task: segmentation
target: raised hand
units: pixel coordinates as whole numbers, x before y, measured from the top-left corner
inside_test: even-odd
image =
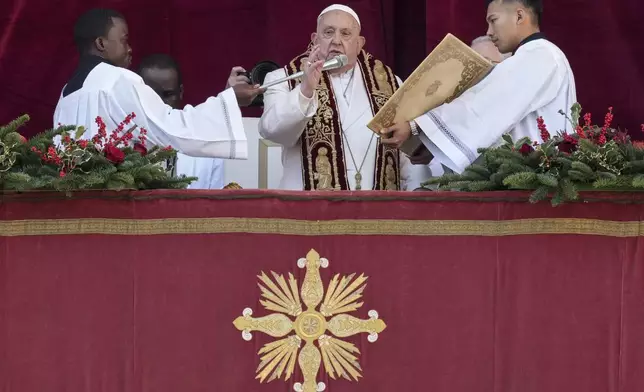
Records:
[[[239,66],[232,67],[232,69],[228,78],[226,88],[234,87],[239,84],[245,83],[246,84],[250,84],[250,81],[247,76],[243,75],[247,72],[243,67]]]
[[[244,75],[239,75],[239,73],[244,73],[246,72],[244,68],[237,66],[232,68],[232,69],[227,82],[227,88],[233,87],[239,106],[244,107],[250,105],[256,96],[264,92],[264,90],[259,88],[259,85],[251,85],[249,79]]]
[[[308,98],[312,98],[314,92],[320,81],[322,74],[322,69],[325,61],[321,54],[319,45],[315,45],[312,49],[307,61],[303,66],[303,70],[304,74],[301,85],[301,91],[304,96]]]

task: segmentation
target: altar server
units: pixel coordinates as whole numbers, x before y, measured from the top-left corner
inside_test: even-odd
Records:
[[[166,104],[174,109],[180,108],[183,104],[184,87],[180,68],[176,61],[170,56],[165,54],[154,54],[143,58],[139,66],[139,74],[145,83],[153,89],[162,99]],[[222,189],[224,185],[224,160],[216,158],[200,157],[193,157],[178,152],[174,164],[175,175],[185,175],[189,177],[198,177],[197,181],[192,182],[187,188],[191,189]]]
[[[365,126],[401,83],[389,67],[363,50],[365,39],[361,34],[360,19],[354,10],[344,5],[331,5],[319,14],[316,31],[311,35],[311,45],[305,53],[295,58],[285,68],[267,74],[265,84],[303,70],[304,76],[301,81],[286,82],[268,88],[264,96],[265,110],[258,125],[261,137],[282,145],[283,176],[279,188],[294,190],[413,190],[429,175],[427,167],[414,167],[406,156],[394,148],[380,144],[379,138]],[[339,55],[346,55],[349,63],[338,70],[321,72],[323,63]]]
[[[576,100],[576,93],[574,76],[565,54],[539,31],[543,7],[541,0],[488,0],[487,20],[489,27],[487,34],[502,53],[514,53],[511,57],[495,66],[494,70],[481,82],[450,103],[439,107],[414,120],[420,128],[412,129],[408,123],[401,123],[382,131],[384,143],[395,147],[400,145],[413,134],[417,134],[434,158],[459,174],[479,157],[477,150],[497,144],[503,134],[508,133],[516,140],[526,136],[536,141],[540,141],[536,118],[542,116],[549,129],[571,132],[571,125],[559,111],[568,112]]]
[[[130,113],[135,113],[134,123],[148,130],[148,140],[153,144],[172,147],[188,155],[237,159],[247,159],[247,144],[239,105],[248,105],[260,91],[256,86],[251,86],[241,79],[216,97],[210,97],[203,103],[195,107],[188,105],[183,110],[173,109],[164,103],[154,90],[147,86],[137,74],[126,69],[131,64],[132,50],[128,42],[128,28],[124,17],[114,10],[94,9],[82,14],[74,28],[74,38],[81,56],[78,67],[62,91],[54,115],[54,125],[81,125],[87,128],[83,138],[90,138],[97,133],[96,117],[101,116],[109,131],[114,129]],[[232,74],[237,75],[234,68]]]

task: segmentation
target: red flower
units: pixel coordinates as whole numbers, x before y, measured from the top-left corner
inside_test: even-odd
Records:
[[[520,147],[519,151],[522,155],[526,156],[533,152],[534,150],[534,148],[530,145],[531,144],[525,143]]]
[[[111,144],[109,144],[105,146],[104,153],[106,158],[111,162],[115,164],[119,164],[123,162],[125,157],[125,155],[123,151]]]
[[[570,135],[564,133],[563,137],[563,141],[557,145],[558,150],[561,152],[569,154],[575,151],[577,148],[578,143],[576,139]]]
[[[644,149],[644,141],[635,141],[632,143],[635,148],[640,149]]]
[[[79,140],[78,143],[79,146],[84,149],[87,148],[88,142],[87,140]]]
[[[548,131],[544,121],[542,117],[540,115],[537,120],[538,128],[540,131],[541,137],[543,142],[547,142],[550,138],[550,134]]]
[[[167,151],[171,151],[173,150],[172,146],[168,146],[163,149],[163,150]]]
[[[61,170],[59,174],[60,177],[65,177],[66,174],[65,171]]]
[[[20,135],[19,134],[20,140],[20,142],[24,144],[25,142],[26,144],[27,140],[24,136]],[[644,124],[643,127],[644,129]]]
[[[139,152],[142,156],[146,156],[148,152],[147,148],[141,143],[137,143],[133,145],[133,150]]]

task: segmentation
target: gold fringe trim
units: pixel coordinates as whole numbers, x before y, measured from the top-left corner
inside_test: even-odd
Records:
[[[549,234],[560,235],[592,235],[623,238],[644,236],[644,221],[616,221],[585,219],[557,218],[531,219],[497,221],[475,220],[388,220],[366,219],[335,220],[325,221],[264,218],[179,218],[177,219],[65,219],[0,221],[0,237],[67,235],[84,235],[93,234],[135,236],[147,235],[184,234],[212,234],[239,233],[307,236],[353,235],[364,236],[503,236]]]

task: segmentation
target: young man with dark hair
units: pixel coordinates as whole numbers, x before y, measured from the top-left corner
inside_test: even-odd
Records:
[[[182,109],[168,107],[154,90],[146,85],[140,76],[126,69],[131,64],[132,50],[129,44],[128,26],[123,16],[116,11],[104,9],[93,9],[81,15],[74,28],[74,38],[80,54],[79,65],[62,92],[54,114],[54,125],[60,124],[85,126],[87,130],[82,138],[91,138],[99,131],[94,119],[99,115],[109,129],[115,129],[128,114],[135,113],[134,121],[137,126],[148,130],[148,140],[153,144],[172,147],[188,155],[237,159],[247,159],[247,143],[239,107],[249,105],[253,98],[261,92],[257,86],[251,86],[245,76],[238,76],[241,67],[234,67],[229,77],[227,89],[215,97],[211,97],[197,107],[187,106]]]
[[[538,0],[487,0],[488,35],[501,53],[514,53],[511,57],[497,65],[486,78],[451,102],[440,106],[415,120],[416,125],[413,133],[409,123],[398,124],[382,131],[383,143],[399,146],[413,135],[419,137],[426,149],[428,160],[433,158],[459,174],[479,157],[478,149],[492,146],[499,142],[503,134],[508,133],[516,140],[526,136],[536,141],[540,141],[537,118],[542,117],[551,130],[571,131],[571,125],[559,111],[568,111],[576,101],[576,92],[573,72],[564,53],[539,31],[543,10],[542,2]],[[412,159],[413,163],[428,163],[416,160]]]
[[[142,78],[146,85],[150,86],[162,99],[168,105],[175,109],[180,108],[182,104],[184,91],[182,77],[180,69],[176,61],[168,55],[164,54],[153,54],[143,58],[138,68],[138,73]]]
[[[143,81],[155,91],[167,105],[175,109],[180,108],[183,104],[183,96],[184,90],[181,72],[178,64],[171,56],[164,54],[154,54],[144,58],[139,65],[138,74],[142,77]],[[176,160],[173,164],[177,175],[183,175],[198,177],[198,180],[189,185],[189,189],[222,189],[224,185],[224,161],[216,158],[193,157],[178,153]]]

